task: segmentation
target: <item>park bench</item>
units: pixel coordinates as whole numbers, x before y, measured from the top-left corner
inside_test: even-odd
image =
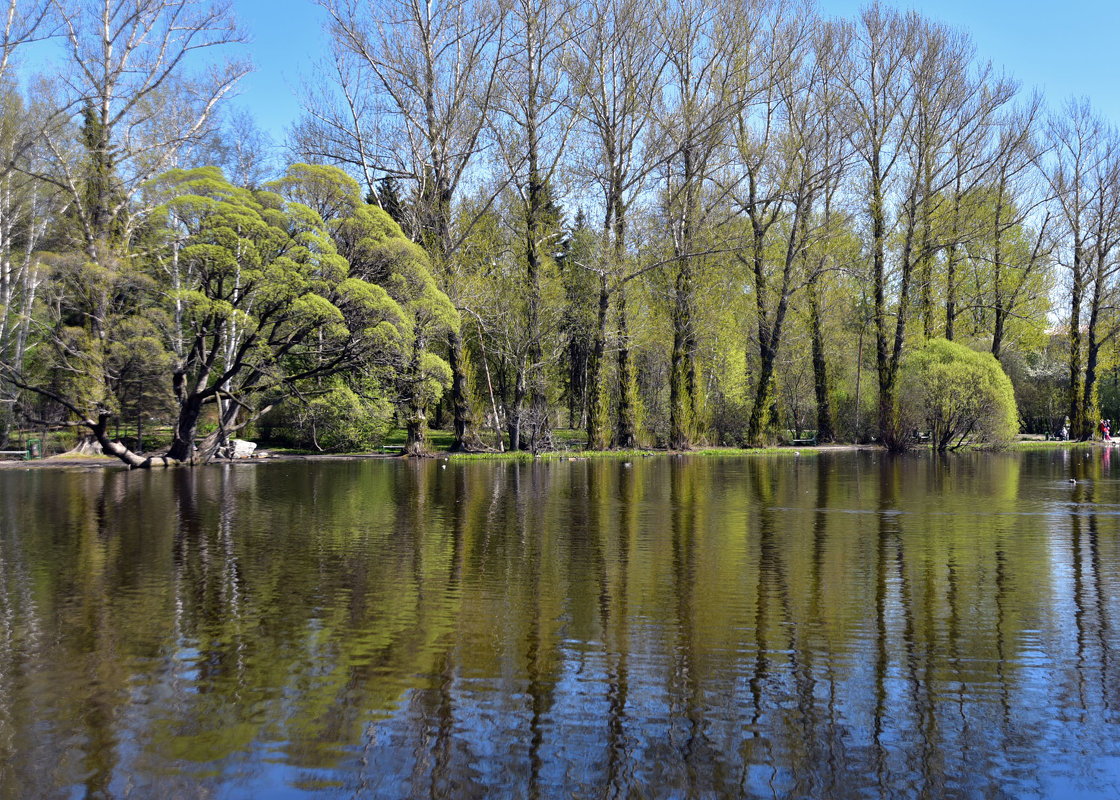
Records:
[[[812,431],[791,431],[791,445],[796,446],[817,446],[818,442],[818,433],[816,430]]]
[[[32,460],[42,457],[42,447],[41,440],[37,438],[32,438],[27,440],[25,447],[19,450],[0,450],[0,458],[7,456],[17,456],[24,460]]]

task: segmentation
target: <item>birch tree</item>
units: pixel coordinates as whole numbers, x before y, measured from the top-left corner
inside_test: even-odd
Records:
[[[55,123],[51,109],[40,103],[27,104],[12,87],[14,83],[13,68],[19,53],[27,45],[49,38],[56,32],[51,0],[7,0],[0,29],[0,106],[0,148],[0,322],[0,363],[22,370],[35,296],[43,278],[36,252],[51,211],[56,211],[52,191],[18,173],[27,173],[42,155],[34,151],[44,127]],[[14,386],[0,382],[0,448],[7,442],[16,401]]]
[[[0,173],[0,363],[18,372],[22,371],[28,349],[33,343],[31,336],[34,310],[50,270],[43,264],[40,250],[48,235],[48,226],[62,211],[64,202],[55,188],[29,174],[37,169],[43,157],[42,148],[34,145],[45,125],[51,124],[51,109],[43,104],[26,105],[17,92],[11,91],[0,97],[0,158],[6,166]],[[13,385],[0,381],[0,448],[6,442],[14,417],[17,398]]]
[[[67,195],[77,224],[76,237],[91,262],[104,266],[116,246],[126,242],[147,209],[136,203],[138,189],[151,178],[178,164],[185,153],[202,141],[218,105],[250,69],[247,61],[221,58],[225,48],[245,42],[228,1],[200,2],[189,0],[133,0],[125,4],[111,0],[53,0],[54,7],[62,22],[66,63],[58,79],[58,91],[65,111],[81,124],[82,153],[76,159],[70,143],[48,133],[44,143],[53,157],[52,172],[43,176]],[[191,62],[202,57],[210,67],[192,72]]]

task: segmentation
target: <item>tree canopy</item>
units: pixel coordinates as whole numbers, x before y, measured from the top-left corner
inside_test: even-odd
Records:
[[[120,411],[124,372],[116,351],[143,352],[150,379],[171,387],[175,411],[174,438],[166,457],[174,461],[208,460],[223,439],[267,411],[275,397],[318,395],[331,377],[386,369],[404,383],[400,401],[409,407],[439,394],[427,386],[439,374],[438,359],[424,350],[429,328],[457,324],[454,310],[434,286],[422,250],[406,240],[384,212],[357,202],[327,222],[318,209],[293,198],[308,199],[312,178],[324,179],[356,196],[357,185],[336,169],[296,167],[270,187],[255,192],[231,185],[216,167],[169,171],[144,189],[159,201],[137,241],[128,285],[115,291],[114,308],[97,334],[84,325],[79,308],[62,307],[40,371],[12,373],[13,380],[58,402],[91,431],[104,450],[137,467],[151,462],[109,438],[109,420]],[[217,406],[217,429],[195,447],[198,421],[207,405]],[[356,268],[337,250],[334,232],[355,259]],[[137,329],[138,310],[149,323]]]
[[[172,428],[168,459],[208,458],[217,442],[253,423],[314,448],[367,446],[390,425],[406,429],[406,452],[426,453],[429,427],[447,429],[454,448],[548,448],[556,428],[576,429],[588,448],[772,443],[809,428],[822,438],[908,447],[914,431],[905,413],[929,399],[904,365],[938,337],[993,355],[1010,375],[1026,431],[1052,434],[1068,416],[1075,438],[1089,438],[1094,418],[1120,415],[1116,386],[1120,313],[1120,134],[1084,100],[1050,108],[982,57],[966,30],[874,3],[850,18],[828,18],[808,0],[671,0],[645,8],[628,2],[447,0],[421,7],[406,0],[318,1],[330,19],[330,48],[285,143],[290,164],[272,164],[266,137],[230,99],[247,66],[229,3],[146,0],[120,18],[113,0],[22,3],[0,51],[0,439],[29,422],[83,427],[107,448],[122,421],[132,430],[109,448],[134,465],[148,464],[140,429]],[[63,45],[54,71],[32,95],[17,88],[20,47],[51,36]]]

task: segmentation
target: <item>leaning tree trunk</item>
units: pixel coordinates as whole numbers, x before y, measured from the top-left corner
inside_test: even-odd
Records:
[[[101,452],[105,455],[116,457],[124,463],[131,469],[147,469],[153,466],[172,466],[182,461],[168,456],[153,456],[145,457],[133,452],[119,442],[108,438],[108,425],[110,418],[108,414],[101,414],[96,422],[86,419],[85,424],[100,447]]]

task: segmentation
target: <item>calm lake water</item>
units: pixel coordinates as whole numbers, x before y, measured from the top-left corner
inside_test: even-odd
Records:
[[[1120,793],[1120,454],[1096,449],[934,459],[863,453],[741,458],[668,457],[531,464],[368,461],[254,463],[168,471],[0,471],[0,798],[565,797],[1119,797]]]

